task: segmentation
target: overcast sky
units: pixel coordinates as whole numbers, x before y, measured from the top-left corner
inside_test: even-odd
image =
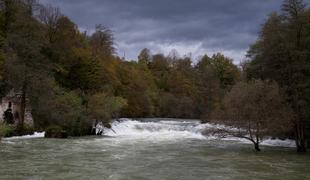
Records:
[[[216,52],[220,52],[234,59],[236,63],[243,59],[246,52],[250,44],[256,40],[261,26],[266,19],[268,14],[273,11],[279,10],[282,0],[42,0],[40,1],[60,8],[64,14],[68,16],[78,25],[81,30],[85,30],[89,32],[93,31],[96,24],[101,24],[110,28],[113,32],[119,57],[125,55],[127,59],[137,59],[138,52],[145,47],[151,49],[152,53],[163,53],[168,54],[172,49],[176,49],[180,55],[192,53],[193,57],[196,58],[200,55],[206,54],[211,55]]]

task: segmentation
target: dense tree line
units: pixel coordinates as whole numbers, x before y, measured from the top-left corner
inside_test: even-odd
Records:
[[[253,142],[256,149],[263,136],[281,136],[285,135],[294,137],[299,151],[305,151],[308,137],[306,132],[309,131],[310,71],[309,59],[310,55],[310,11],[301,0],[284,0],[281,13],[272,13],[262,28],[259,39],[250,48],[248,52],[248,60],[237,67],[232,60],[220,53],[211,56],[205,55],[201,57],[197,63],[193,63],[191,57],[179,57],[177,52],[173,51],[167,56],[160,54],[152,54],[149,49],[143,49],[138,56],[137,61],[127,61],[117,56],[115,51],[113,35],[109,29],[101,25],[96,26],[94,33],[81,32],[73,22],[56,8],[41,5],[34,0],[0,0],[0,94],[3,98],[11,89],[21,94],[21,107],[24,111],[26,106],[30,106],[36,129],[43,130],[55,126],[73,136],[89,134],[93,122],[103,121],[106,125],[112,118],[123,117],[158,117],[181,118],[201,118],[204,122],[211,121],[224,123],[243,129],[234,135],[245,137]],[[23,128],[24,112],[19,117],[21,131]]]
[[[240,78],[239,70],[232,60],[219,53],[211,57],[204,56],[198,64],[194,65],[190,57],[178,57],[176,51],[168,56],[161,54],[152,55],[149,49],[142,50],[137,61],[129,61],[123,60],[116,55],[114,46],[113,37],[110,30],[100,25],[96,26],[96,31],[92,34],[79,31],[76,25],[56,8],[41,5],[34,0],[1,0],[1,10],[0,19],[1,23],[0,77],[1,97],[5,96],[12,89],[21,95],[21,104],[22,112],[19,119],[19,124],[22,131],[26,105],[30,106],[32,115],[37,129],[45,129],[50,126],[58,126],[67,131],[71,135],[86,135],[94,120],[108,122],[112,119],[120,116],[127,117],[160,117],[197,118],[208,117],[213,109],[218,106],[223,96]]]
[[[255,149],[259,150],[259,144],[264,136],[280,136],[286,133],[286,137],[295,137],[297,152],[305,152],[310,141],[310,54],[310,10],[302,0],[284,0],[281,11],[271,13],[266,21],[263,25],[258,39],[250,48],[247,55],[248,59],[241,64],[243,79],[244,82],[239,83],[228,93],[225,96],[220,107],[214,114],[213,119],[239,128],[239,131],[228,133],[245,138],[253,142]]]
[[[306,151],[307,139],[309,139],[310,121],[310,9],[306,7],[305,3],[301,0],[285,0],[280,13],[276,12],[271,14],[262,28],[259,39],[251,47],[248,53],[250,61],[245,63],[245,67],[246,75],[248,80],[254,79],[273,80],[278,83],[284,92],[286,100],[294,112],[293,124],[294,134],[296,141],[297,150],[300,152]]]

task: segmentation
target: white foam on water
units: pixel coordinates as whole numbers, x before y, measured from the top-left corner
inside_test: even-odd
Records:
[[[105,128],[103,130],[103,135],[108,136],[120,138],[139,139],[153,141],[166,141],[187,139],[210,140],[214,140],[235,141],[246,144],[251,144],[251,142],[247,140],[242,138],[232,137],[227,137],[221,138],[215,135],[203,135],[203,131],[210,129],[227,129],[234,130],[236,129],[221,125],[217,125],[208,123],[202,124],[197,120],[172,120],[150,121],[145,122],[123,118],[121,120],[115,121],[111,124],[112,128],[111,129]],[[273,139],[269,138],[261,142],[261,145],[270,146],[295,147],[295,144],[293,140],[287,140]]]
[[[108,136],[117,137],[130,138],[139,139],[162,140],[168,140],[190,138],[197,139],[201,139],[206,138],[202,135],[200,130],[196,128],[200,125],[198,121],[187,122],[189,121],[169,121],[147,122],[143,122],[134,120],[126,119],[121,119],[120,121],[116,121],[112,123],[112,129],[104,128],[104,135]]]
[[[294,140],[289,139],[283,140],[278,139],[274,139],[268,138],[270,139],[263,140],[261,143],[261,145],[270,146],[288,147],[296,147],[296,144]]]
[[[4,140],[8,140],[23,139],[28,139],[39,138],[43,138],[45,136],[45,132],[36,132],[32,135],[17,136],[15,136],[1,139]]]

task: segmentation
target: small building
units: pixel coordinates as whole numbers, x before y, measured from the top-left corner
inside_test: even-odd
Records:
[[[21,95],[20,93],[16,93],[12,90],[10,93],[0,100],[0,122],[3,122],[4,118],[3,117],[4,113],[8,108],[10,103],[11,103],[14,122],[16,124],[20,121],[21,117],[21,110],[20,106],[21,102]],[[31,125],[33,125],[33,119],[31,113],[31,109],[29,105],[27,105],[29,103],[26,103],[26,108],[25,113],[24,123]]]

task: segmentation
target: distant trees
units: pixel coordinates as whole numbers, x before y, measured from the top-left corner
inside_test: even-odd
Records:
[[[222,99],[226,92],[228,92],[234,84],[240,80],[240,71],[236,65],[234,65],[232,59],[228,58],[221,54],[218,53],[210,57],[206,55],[202,57],[200,61],[197,63],[196,68],[198,72],[199,78],[199,88],[200,98],[199,102],[200,110],[202,113],[202,117],[204,121],[208,120],[210,118],[210,114],[217,108],[219,107]]]
[[[140,54],[138,56],[138,62],[141,64],[148,65],[152,60],[152,56],[150,50],[146,48],[142,49],[144,50],[141,50]]]
[[[310,34],[310,10],[306,8],[305,3],[301,0],[285,0],[282,6],[281,14],[276,13],[272,13],[262,28],[260,36],[256,43],[252,45],[248,53],[248,57],[252,60],[247,64],[246,70],[248,79],[256,78],[259,79],[268,79],[275,80],[284,90],[287,97],[287,102],[289,103],[297,117],[294,122],[295,139],[296,141],[297,151],[302,152],[306,151],[307,140],[310,136],[307,129],[309,129],[310,109],[310,95],[309,91],[310,87],[310,40],[309,42]]]
[[[213,119],[219,120],[215,122],[230,126],[236,129],[231,130],[225,130],[221,129],[219,132],[237,137],[244,138],[250,141],[254,144],[255,150],[260,151],[259,144],[265,136],[275,136],[283,134],[290,131],[292,126],[290,125],[295,117],[292,111],[286,102],[284,96],[282,95],[278,86],[275,82],[257,80],[249,83],[241,82],[232,87],[231,91],[225,95],[222,109],[219,111],[214,111]]]
[[[111,30],[101,25],[96,26],[95,32],[91,34],[80,32],[77,26],[56,8],[40,5],[31,0],[1,0],[0,8],[0,97],[4,96],[10,90],[20,93],[22,111],[20,124],[22,128],[25,105],[30,105],[36,128],[43,130],[55,125],[62,131],[74,136],[88,134],[94,120],[109,123],[111,119],[121,116],[128,117],[159,117],[182,118],[200,118],[205,121],[211,121],[213,113],[218,112],[221,116],[216,119],[240,129],[237,135],[249,138],[259,150],[259,141],[266,135],[274,135],[272,129],[284,131],[290,129],[289,121],[293,119],[295,135],[298,151],[306,151],[306,130],[310,115],[309,103],[310,71],[309,59],[310,13],[301,0],[286,0],[283,6],[282,14],[272,13],[264,25],[259,39],[250,49],[248,54],[249,60],[243,64],[242,70],[234,64],[233,60],[219,53],[209,56],[205,55],[194,66],[191,57],[180,57],[175,49],[167,56],[160,54],[151,54],[150,50],[146,48],[142,50],[138,56],[138,62],[130,62],[123,60],[116,55],[113,36]],[[283,89],[285,96],[281,96]]]
[[[97,25],[96,27],[96,31],[89,37],[89,40],[92,51],[95,56],[99,56],[102,58],[110,58],[114,55],[115,51],[114,42],[113,36],[111,30],[101,25]]]
[[[240,71],[236,65],[234,63],[233,65],[233,60],[219,53],[218,53],[214,55],[210,59],[206,58],[206,62],[203,63],[208,64],[209,64],[216,74],[220,82],[220,88],[226,91],[229,91],[232,86],[237,82],[240,80]]]

